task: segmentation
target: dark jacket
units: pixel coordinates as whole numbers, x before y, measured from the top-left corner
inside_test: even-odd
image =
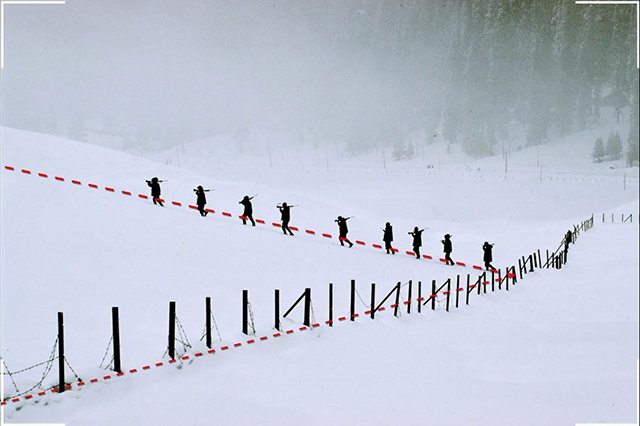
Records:
[[[443,246],[444,244],[444,250],[443,248],[444,253],[451,253],[452,251],[452,243],[450,239],[444,239],[446,240],[442,240]]]
[[[199,206],[203,206],[207,203],[206,198],[204,191],[205,190],[197,190],[196,192],[197,198],[197,202],[195,203]]]
[[[243,216],[247,216],[252,215],[252,207],[251,198],[244,198],[243,200],[238,203],[244,205],[244,209]]]
[[[413,247],[421,247],[422,243],[422,240],[421,235],[424,230],[420,230],[418,231],[411,232],[408,234],[412,235],[413,239]]]
[[[347,218],[341,218],[343,219],[339,219],[335,220],[338,222],[340,236],[345,238],[348,232],[347,222]]]
[[[290,206],[281,206],[283,207],[279,207],[279,209],[281,213],[281,219],[283,222],[287,222],[290,221]]]
[[[392,227],[390,224],[389,226],[385,226],[383,238],[383,241],[388,242],[392,242],[393,240],[393,234]]]
[[[160,186],[158,182],[148,181],[147,182],[148,185],[151,189],[151,193],[152,197],[158,198],[161,194],[161,191]]]
[[[483,247],[484,255],[483,260],[486,262],[491,262],[492,260],[492,251],[493,245],[491,244],[483,244],[482,249]]]

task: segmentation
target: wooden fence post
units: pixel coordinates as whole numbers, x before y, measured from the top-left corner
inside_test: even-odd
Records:
[[[350,319],[351,321],[355,321],[355,292],[356,294],[355,280],[352,279],[351,282],[350,304]]]
[[[332,327],[333,325],[333,285],[331,282],[329,285],[329,326]]]
[[[168,354],[171,359],[175,359],[175,334],[176,302],[171,300],[169,303],[169,324],[168,347]]]
[[[121,367],[120,341],[119,324],[119,312],[118,307],[112,307],[112,330],[114,350],[114,371],[121,373],[122,372]]]
[[[248,335],[248,319],[249,315],[248,310],[248,290],[243,290],[242,295],[242,333],[246,335]]]
[[[374,319],[375,315],[375,307],[376,309],[375,302],[375,283],[372,283],[371,286],[371,302],[370,307],[371,313],[370,315],[371,319]]]
[[[303,324],[309,327],[311,324],[311,319],[310,321],[311,315],[311,289],[306,287],[305,292],[304,313],[304,319]]]
[[[58,329],[58,359],[59,377],[59,381],[58,392],[61,393],[65,391],[65,372],[64,343],[64,328],[63,313],[59,311],[57,315]]]
[[[277,331],[281,331],[280,316],[280,291],[279,289],[275,289],[275,293],[274,298],[275,299],[274,306],[274,326]]]

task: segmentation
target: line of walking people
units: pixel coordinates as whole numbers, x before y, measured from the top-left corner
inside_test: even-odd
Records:
[[[291,208],[298,206],[284,202],[276,206],[281,215],[281,229],[285,235],[294,235],[289,226],[291,215]],[[245,195],[239,203],[243,206],[242,221],[245,226],[249,220],[254,227],[256,222],[253,217],[253,206],[251,201],[258,194],[251,196]],[[338,216],[335,221],[338,225],[340,245],[349,244],[349,248],[353,247],[353,243],[346,237],[349,232],[347,222],[351,217]],[[205,217],[208,213],[205,207],[207,203],[205,193],[214,189],[204,189],[201,185],[193,190],[196,194],[196,204],[201,216]],[[383,232],[383,240],[387,254],[395,255],[396,249],[391,246],[394,239],[393,228],[390,222],[386,222]],[[421,258],[420,250],[422,246],[422,234],[426,228],[420,230],[417,226],[407,234],[412,237],[413,252],[417,259]],[[156,177],[146,181],[150,189],[154,204],[164,205],[160,197],[161,192],[159,183],[163,181]],[[456,265],[451,256],[453,247],[450,234],[445,234],[442,241],[445,258],[448,265]],[[487,270],[495,269],[491,263],[493,259],[493,245],[485,241],[482,246],[484,263]]]

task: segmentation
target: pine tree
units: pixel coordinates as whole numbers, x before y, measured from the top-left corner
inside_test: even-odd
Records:
[[[607,140],[606,147],[605,151],[607,156],[612,160],[616,160],[621,158],[622,150],[623,148],[621,138],[617,132],[612,132],[609,136]]]
[[[598,163],[601,162],[604,157],[606,153],[605,148],[602,137],[598,137],[596,140],[592,153],[592,157],[594,162]]]

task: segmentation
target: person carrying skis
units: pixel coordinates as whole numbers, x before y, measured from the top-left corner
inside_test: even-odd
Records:
[[[385,242],[385,246],[386,252],[388,255],[391,251],[391,254],[395,255],[395,250],[392,248],[391,243],[393,240],[393,234],[392,225],[388,222],[387,222],[384,229],[383,230],[383,241]]]
[[[163,206],[162,200],[160,199],[161,191],[159,183],[164,182],[156,177],[154,177],[150,180],[152,181],[146,180],[146,182],[151,189],[151,194],[153,201],[154,205],[160,204],[158,205]]]
[[[413,232],[411,232],[407,233],[413,237],[413,250],[416,255],[416,259],[420,259],[420,248],[422,244],[422,240],[421,236],[424,229],[420,230],[419,231],[418,227],[414,227],[414,228]]]
[[[445,234],[444,236],[444,240],[441,240],[441,241],[443,245],[443,250],[445,254],[445,259],[449,265],[453,265],[455,264],[453,260],[451,259],[450,255],[452,251],[452,244],[451,239],[450,241],[451,235],[449,234]]]
[[[573,235],[571,230],[568,230],[565,236],[564,243],[564,247],[565,257],[567,253],[569,248],[569,243],[573,242]]]
[[[244,209],[242,217],[243,224],[247,225],[246,224],[246,220],[249,219],[252,223],[253,226],[255,226],[255,222],[252,215],[253,212],[251,200],[255,197],[250,197],[246,195],[245,195],[241,201],[238,203],[243,205]]]
[[[289,235],[293,236],[293,234],[288,225],[290,220],[290,209],[295,206],[288,206],[286,202],[283,202],[282,205],[276,205],[279,210],[281,214],[282,227],[283,233],[286,235],[288,231]]]
[[[347,224],[347,220],[351,218],[350,217],[346,217],[338,216],[338,218],[334,222],[338,223],[339,229],[339,239],[342,246],[344,246],[344,242],[348,242],[350,249],[353,245],[353,244],[347,237],[348,229]]]
[[[491,265],[492,259],[492,249],[494,245],[489,243],[485,241],[482,247],[484,254],[483,253],[483,258],[486,270],[495,270],[495,268]]]
[[[206,199],[205,192],[209,192],[210,190],[209,189],[205,190],[202,186],[198,186],[194,191],[196,193],[197,199],[196,204],[198,208],[198,210],[203,217],[207,215],[209,213],[205,210],[205,206],[207,202]]]

